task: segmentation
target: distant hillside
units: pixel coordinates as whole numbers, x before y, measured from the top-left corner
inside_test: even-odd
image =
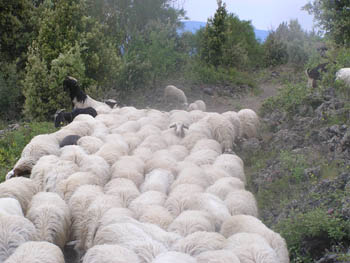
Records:
[[[194,33],[202,27],[205,27],[206,23],[207,22],[193,21],[183,21],[184,28],[181,30],[179,30],[179,33],[187,32],[188,31]],[[264,30],[254,29],[255,33],[257,39],[259,39],[263,42],[265,41],[269,33],[268,31]]]

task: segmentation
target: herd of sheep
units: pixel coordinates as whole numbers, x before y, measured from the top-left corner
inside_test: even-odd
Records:
[[[101,102],[97,103],[79,90],[76,80],[69,78],[68,88],[75,108],[93,107],[98,115],[78,114],[71,122],[54,133],[38,135],[24,148],[21,157],[0,187],[0,262],[13,263],[31,262],[50,263],[64,263],[62,250],[66,244],[73,245],[83,263],[131,263],[143,262],[166,263],[289,263],[287,245],[281,236],[264,225],[258,218],[257,204],[253,194],[245,190],[246,180],[243,161],[234,152],[236,143],[239,139],[257,136],[259,120],[254,111],[246,108],[236,113],[232,111],[221,113],[206,112],[201,101],[192,106],[180,98],[178,102],[188,109],[166,112],[153,109],[137,109],[133,107],[107,106]],[[165,93],[167,99],[176,95],[168,97],[169,87]]]

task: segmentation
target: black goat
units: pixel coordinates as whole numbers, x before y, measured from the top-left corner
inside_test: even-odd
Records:
[[[71,112],[63,112],[63,110],[60,110],[56,112],[55,116],[55,120],[54,120],[56,128],[61,127],[64,123],[68,123],[72,122],[77,115],[82,114],[87,114],[93,116],[91,117],[96,117],[97,115],[97,113],[95,109],[91,107],[86,107],[88,108],[77,108],[75,109]]]
[[[305,72],[308,78],[308,86],[314,88],[318,87],[316,82],[317,80],[321,80],[321,73],[322,73],[327,71],[327,65],[330,63],[328,62],[326,63],[322,63],[311,69],[307,68]]]

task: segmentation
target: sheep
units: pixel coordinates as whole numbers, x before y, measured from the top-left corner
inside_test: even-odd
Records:
[[[214,163],[213,164],[214,167],[218,167],[222,169],[227,172],[230,176],[235,177],[239,179],[245,184],[246,184],[246,178],[244,173],[243,162],[237,155],[229,154],[223,154],[219,156],[218,156]]]
[[[152,124],[149,123],[141,127],[141,129],[136,133],[139,138],[141,138],[142,141],[148,137],[148,136],[155,135],[160,135],[161,133],[161,129],[158,127]]]
[[[214,194],[222,200],[225,200],[227,195],[232,192],[238,190],[243,190],[244,188],[244,184],[240,179],[233,177],[224,177],[219,179],[214,183],[207,188],[206,191],[208,193]],[[207,168],[206,171],[207,173]]]
[[[243,189],[239,190],[235,190],[228,194],[225,199],[224,202],[229,211],[231,215],[236,215],[240,214],[249,215],[256,217],[258,217],[258,210],[256,201],[253,194],[250,192]]]
[[[241,263],[241,262],[234,252],[230,250],[209,250],[211,251],[206,251],[196,256],[197,263]]]
[[[174,218],[167,209],[162,206],[158,205],[145,205],[141,210],[139,214],[138,220],[141,222],[155,224],[153,225],[157,225],[160,227],[165,230],[167,230],[168,226],[173,222]]]
[[[336,72],[336,81],[342,81],[348,86],[350,86],[350,68],[342,68]]]
[[[135,121],[127,121],[118,127],[113,129],[111,129],[111,133],[124,134],[130,132],[134,132],[136,133],[139,129],[140,131],[141,126],[139,122]]]
[[[152,172],[146,174],[144,183],[140,186],[141,193],[142,192],[144,192],[152,190],[155,191],[159,191],[165,194],[168,194],[168,191],[170,186],[173,182],[174,181],[174,177],[172,173],[168,170],[162,169],[155,169],[151,171]]]
[[[231,217],[224,221],[221,227],[220,233],[227,238],[237,233],[245,232],[258,234],[263,237],[264,237],[267,242],[274,250],[278,256],[279,262],[284,263],[289,263],[289,257],[286,243],[284,239],[277,233],[276,233],[264,225],[260,220],[255,217],[248,215],[236,215]]]
[[[212,232],[199,231],[191,234],[182,239],[179,240],[173,245],[172,249],[176,251],[188,254],[192,256],[196,256],[201,253],[207,251],[224,249],[223,248],[227,239],[218,233]]]
[[[242,109],[237,113],[240,120],[241,126],[241,137],[246,138],[250,138],[257,137],[258,133],[258,129],[260,124],[260,121],[258,116],[253,110],[249,109]]]
[[[184,92],[176,87],[172,85],[168,85],[164,90],[164,99],[166,103],[175,103],[175,105],[179,105],[181,109],[182,108],[187,108],[188,104],[187,102],[187,98]]]
[[[174,157],[175,160],[179,162],[179,161],[183,161],[185,157],[189,154],[189,152],[185,146],[181,145],[170,145],[172,146],[168,147],[168,150],[172,157]]]
[[[197,100],[195,101],[189,105],[187,109],[188,111],[199,110],[205,112],[206,110],[206,105],[204,101],[200,100]]]
[[[243,233],[238,233],[234,235],[227,239],[227,242],[224,249],[234,252],[242,263],[248,263],[252,262],[261,263],[274,263],[283,262],[277,255],[275,251],[272,249],[263,237],[257,234],[251,233],[245,233],[241,232]]]
[[[194,258],[187,254],[173,251],[167,251],[169,252],[162,253],[157,256],[152,262],[155,263],[194,263],[198,262]]]
[[[190,155],[185,158],[184,161],[192,162],[193,163],[199,166],[206,165],[211,165],[216,159],[219,155],[220,154],[216,151],[209,149],[201,149],[203,150],[193,151],[195,152],[192,151]]]
[[[33,168],[31,176],[31,179],[36,182],[41,192],[42,191],[51,191],[56,192],[57,188],[57,184],[61,181],[66,179],[73,173],[78,172],[79,168],[74,162],[58,158],[57,156],[53,155],[48,155],[41,158]],[[67,146],[63,148],[74,147],[72,146]]]
[[[136,157],[141,160],[145,162],[149,160],[152,156],[153,153],[152,150],[146,147],[138,147],[133,151],[132,156]]]
[[[142,141],[142,139],[135,133],[126,133],[122,135],[124,136],[123,137],[124,141],[128,144],[129,148],[129,152],[133,152],[138,146]]]
[[[161,137],[157,135],[151,135],[146,138],[145,139],[139,146],[140,147],[144,147],[149,148],[152,152],[156,152],[158,150],[164,149],[168,146],[166,141]]]
[[[80,244],[75,246],[79,249],[86,250],[93,246],[93,242],[94,236],[99,226],[99,221],[102,217],[109,209],[116,208],[122,208],[122,203],[121,199],[117,196],[104,194],[99,196],[91,203],[89,207],[85,213],[85,217],[82,223],[82,227],[86,230],[82,232],[78,244]]]
[[[202,231],[215,232],[215,227],[213,223],[212,224],[212,219],[209,213],[204,211],[190,210],[189,210],[182,212],[180,215],[175,218],[173,222],[169,225],[168,230],[176,233],[181,235],[182,236],[187,236],[192,233],[199,231]]]
[[[33,241],[29,241],[20,245],[15,251],[5,262],[6,263],[38,262],[43,263],[65,263],[64,256],[60,248],[55,245],[48,242]]]
[[[69,201],[68,205],[70,209],[71,213],[72,220],[71,235],[71,240],[75,240],[77,250],[80,245],[79,241],[78,241],[86,230],[83,225],[83,222],[85,222],[85,218],[86,212],[93,201],[99,196],[103,195],[102,187],[94,185],[83,185],[78,188],[73,194]]]
[[[209,139],[203,139],[196,142],[196,143],[191,150],[191,153],[193,153],[197,151],[209,149],[215,151],[219,154],[223,154],[222,153],[221,145],[215,140]]]
[[[241,133],[241,122],[237,112],[232,111],[228,111],[221,114],[223,116],[229,120],[233,126],[234,127],[236,136],[237,136],[236,139],[238,139],[240,138],[242,134]]]
[[[204,171],[206,177],[208,181],[210,186],[214,184],[217,181],[223,178],[232,178],[228,172],[221,168],[213,165],[202,165],[201,167]]]
[[[65,137],[64,138],[59,144],[60,149],[61,148],[69,145],[77,145],[77,141],[81,138],[81,136],[75,135],[69,135]]]
[[[124,207],[128,207],[131,202],[132,201],[140,195],[140,193],[134,182],[128,179],[122,178],[116,178],[107,183],[104,188],[105,193],[109,195],[114,195],[119,197],[122,203],[123,208]]]
[[[76,172],[69,176],[68,178],[58,182],[56,190],[59,195],[68,203],[71,197],[74,193],[76,189],[83,185],[98,185],[102,186],[101,183],[100,179],[94,174],[90,172]]]
[[[95,109],[91,107],[86,107],[88,108],[77,108],[72,110],[72,112],[64,112],[64,109],[62,109],[56,112],[54,118],[54,124],[56,128],[62,127],[61,126],[65,123],[71,123],[77,115],[83,114],[87,114],[93,117],[97,117],[97,113]]]
[[[305,71],[305,73],[308,78],[308,82],[307,86],[310,88],[316,88],[317,86],[317,80],[321,80],[321,73],[323,73],[327,71],[327,67],[329,63],[330,62],[328,62],[319,64],[315,67],[310,69],[311,68],[307,68]]]
[[[13,198],[19,201],[22,210],[24,214],[25,214],[28,208],[29,203],[33,196],[40,190],[34,181],[28,178],[20,177],[17,178],[12,178],[0,184],[0,198],[4,198],[6,197]]]
[[[56,245],[63,249],[66,243],[69,239],[71,221],[69,208],[65,201],[60,198],[58,194],[54,193],[46,192],[38,192],[32,199],[28,210],[26,214],[26,217],[33,222],[38,234],[39,240],[47,241]]]
[[[69,92],[69,94],[72,104],[75,108],[84,108],[91,107],[102,112],[109,111],[107,110],[112,108],[107,104],[93,99],[82,91],[78,83],[77,79],[74,78],[70,76],[67,76],[63,82],[64,91]]]
[[[124,178],[129,179],[134,182],[137,187],[138,187],[143,183],[144,179],[144,168],[145,164],[144,163],[141,159],[136,156],[122,156],[117,162],[116,161],[112,167],[112,178],[110,179],[120,178]]]
[[[109,262],[118,263],[139,263],[141,262],[138,256],[132,251],[119,245],[113,244],[105,244],[101,245],[97,245],[89,249],[85,255],[84,256],[82,262],[85,263],[111,263]]]
[[[134,212],[136,216],[137,217],[138,217],[143,213],[146,206],[151,205],[158,205],[163,206],[163,203],[164,205],[166,199],[166,195],[163,193],[156,191],[148,191],[143,193],[131,202],[128,208]]]
[[[188,127],[182,123],[174,123],[169,126],[169,129],[165,130],[161,132],[161,136],[166,142],[168,146],[175,145],[179,144],[181,140],[185,135],[185,129],[188,129]]]
[[[193,110],[189,112],[190,117],[191,121],[192,124],[197,122],[206,116],[206,113],[200,110]]]
[[[231,216],[229,211],[224,202],[220,199],[214,195],[207,193],[199,193],[191,195],[191,196],[185,206],[186,209],[193,210],[199,210],[208,212],[211,216],[212,220],[215,225],[215,229],[218,231],[220,228],[223,222]]]
[[[109,244],[117,244],[129,249],[136,253],[140,259],[141,262],[151,262],[159,254],[166,252],[167,248],[161,243],[153,239],[139,227],[132,223],[116,223],[105,226],[101,226],[97,231],[94,240],[94,245]]]
[[[171,153],[166,154],[162,153],[163,154],[158,154],[156,153],[158,152],[154,153],[150,159],[146,161],[145,166],[145,173],[148,173],[154,170],[155,169],[163,169],[168,170],[173,174],[175,174],[177,170],[177,163],[175,159],[169,154]]]
[[[235,147],[235,143],[234,143],[236,139],[239,134],[236,134],[236,132],[234,127],[230,121],[220,114],[216,113],[210,113],[210,114],[201,120],[201,121],[205,121],[211,131],[212,137],[216,140],[221,144],[223,152],[233,152],[233,147]]]
[[[100,227],[106,226],[110,224],[130,223],[142,230],[146,234],[151,238],[156,241],[160,242],[162,244],[168,249],[172,247],[174,243],[178,241],[182,237],[179,235],[174,233],[168,232],[157,226],[153,224],[139,222],[139,221],[131,217],[123,215],[117,214],[113,214],[109,212],[108,215],[104,215],[100,221]]]
[[[40,158],[45,155],[59,155],[59,144],[57,138],[52,134],[42,134],[36,136],[26,145],[22,151],[20,159],[16,163],[14,167],[6,176],[6,180],[7,180],[13,177],[22,176],[29,176],[33,167]]]
[[[93,154],[97,152],[102,146],[104,143],[101,139],[91,136],[83,136],[77,141],[77,145],[81,147],[87,154]]]
[[[17,247],[24,243],[28,241],[34,241],[38,239],[37,233],[35,228],[33,224],[29,220],[22,216],[10,215],[4,215],[0,214],[0,262],[4,262],[11,254],[13,254]]]
[[[24,216],[21,206],[18,200],[14,198],[8,197],[3,197],[5,198],[0,198],[0,214],[3,215],[11,215]]]
[[[204,170],[199,167],[195,165],[191,167],[187,167],[183,169],[179,172],[177,177],[173,184],[171,185],[171,189],[173,189],[179,185],[182,184],[197,184],[202,187],[205,188],[209,186],[209,183],[205,175]]]

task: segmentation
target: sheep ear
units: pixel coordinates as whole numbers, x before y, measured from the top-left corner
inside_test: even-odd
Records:
[[[175,128],[176,126],[177,125],[173,124],[168,127],[170,128]]]
[[[190,128],[186,125],[183,125],[184,130],[185,129],[189,129]]]

